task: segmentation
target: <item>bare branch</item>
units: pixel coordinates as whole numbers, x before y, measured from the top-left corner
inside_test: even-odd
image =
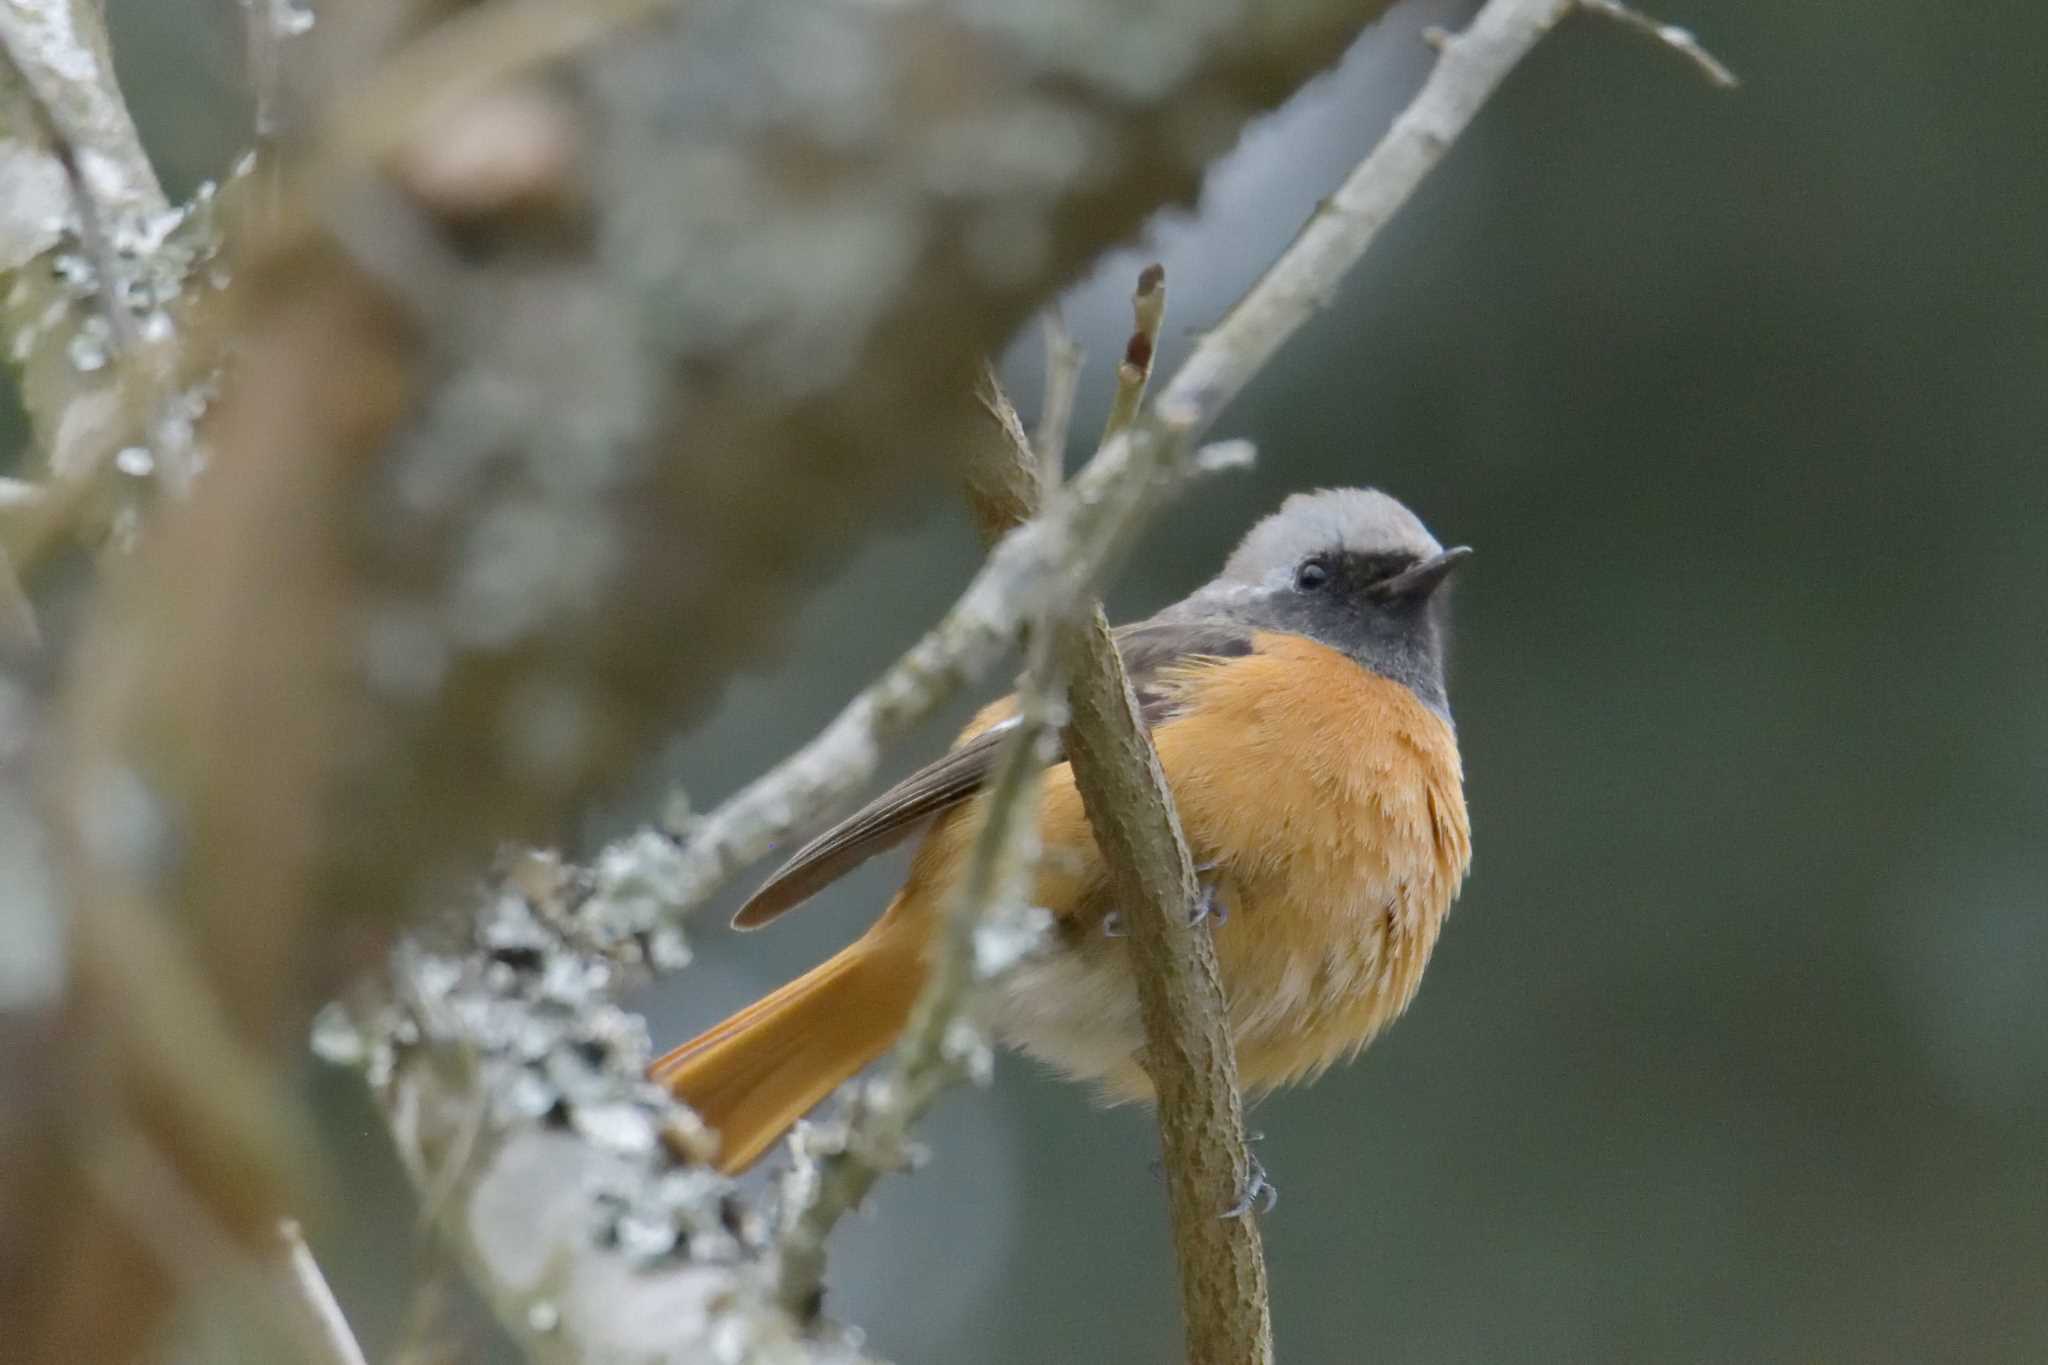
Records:
[[[1287,250],[1200,343],[1157,399],[1160,412],[1176,414],[1199,433],[1315,312],[1328,304],[1339,281],[1450,148],[1500,82],[1541,37],[1577,6],[1577,0],[1490,0],[1463,33],[1439,42],[1441,57],[1427,81],[1370,154],[1319,208]]]
[[[1157,756],[1100,610],[1087,626],[1063,635],[1060,654],[1070,673],[1067,744],[1076,782],[1107,865],[1132,949],[1133,970],[1146,1033],[1145,1066],[1155,1088],[1179,1268],[1189,1360],[1217,1365],[1271,1361],[1272,1350],[1268,1284],[1256,1219],[1221,1216],[1255,1181],[1244,1128],[1228,1009],[1212,943],[1206,933],[1186,927],[1199,887]]]
[[[908,1131],[943,1091],[967,1077],[985,1084],[992,1065],[988,1042],[968,1016],[971,992],[979,980],[1024,955],[1049,926],[1049,916],[1025,902],[1038,854],[1036,820],[1049,736],[1061,713],[1044,615],[1034,625],[1032,658],[1018,688],[1018,719],[990,785],[986,814],[956,901],[949,909],[928,981],[914,1009],[887,1077],[854,1089],[843,1117],[825,1130],[808,1133],[799,1146],[805,1157],[787,1183],[790,1214],[783,1224],[778,1256],[777,1295],[784,1308],[807,1322],[822,1306],[826,1239],[843,1215],[857,1208],[880,1175],[915,1162]],[[986,925],[1020,945],[977,967],[978,943]]]
[[[1067,441],[1083,360],[1083,351],[1070,334],[1056,309],[1047,311],[1044,320],[1045,378],[1039,420],[1032,439],[1042,488],[1047,493],[1058,487],[1064,476]]]
[[[1166,300],[1164,266],[1154,263],[1141,272],[1133,297],[1134,326],[1117,366],[1117,386],[1103,433],[1105,441],[1126,429],[1136,416],[1151,374]]]
[[[1740,78],[1707,49],[1690,30],[1678,25],[1660,22],[1616,0],[1578,0],[1581,7],[1641,32],[1674,51],[1695,65],[1710,83],[1722,89],[1731,89],[1740,86]]]
[[[710,896],[739,868],[764,856],[787,837],[825,817],[873,777],[883,745],[929,714],[961,686],[979,677],[1013,643],[1023,622],[1097,581],[1116,551],[1188,476],[1227,465],[1236,447],[1226,447],[1157,468],[1150,453],[1166,436],[1143,430],[1126,433],[1103,447],[1041,518],[1017,527],[995,549],[968,589],[933,629],[803,748],[681,833],[681,844],[647,830],[610,845],[594,863],[601,901],[622,915],[607,941],[642,933],[651,923],[686,912]]]
[[[314,1365],[368,1365],[362,1351],[295,1220],[285,1219],[278,1226],[279,1258],[278,1272],[286,1288],[287,1299],[295,1306],[294,1316],[303,1321],[302,1334]]]

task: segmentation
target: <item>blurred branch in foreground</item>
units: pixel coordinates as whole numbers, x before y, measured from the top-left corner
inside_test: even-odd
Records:
[[[449,900],[502,840],[541,841],[774,641],[816,575],[871,528],[937,488],[986,424],[971,391],[979,358],[1099,252],[1193,188],[1241,125],[1332,60],[1382,5],[1231,3],[1136,16],[1124,5],[722,6],[618,0],[568,21],[552,6],[391,1],[335,13],[316,48],[329,106],[224,259],[208,190],[186,211],[165,206],[121,101],[96,4],[17,0],[0,23],[0,177],[23,188],[0,216],[1,330],[21,374],[39,460],[0,500],[0,543],[32,599],[60,549],[114,543],[82,642],[67,642],[45,777],[51,891],[24,908],[59,922],[69,969],[29,991],[24,1039],[56,1034],[28,1121],[36,1161],[11,1172],[9,1278],[31,1301],[30,1359],[132,1359],[156,1333],[172,1293],[276,1260],[298,1116],[271,1080],[319,1002],[353,976],[350,1010],[322,1016],[320,1050],[365,1067],[431,1219],[511,1333],[536,1361],[852,1358],[853,1338],[812,1321],[824,1231],[904,1149],[924,1089],[867,1092],[866,1119],[821,1135],[792,1197],[794,1254],[707,1169],[703,1127],[644,1080],[643,1026],[614,1002],[626,979],[687,960],[675,917],[873,776],[883,742],[991,665],[1027,621],[1069,619],[1172,485],[1231,456],[1184,452],[1329,289],[1523,50],[1571,5],[1493,0],[1369,161],[1132,426],[999,548],[948,620],[805,751],[674,841],[646,833],[579,870],[541,854],[505,854],[462,913],[391,938]],[[1249,1184],[1225,1043],[1183,1093],[1209,1117],[1187,1126],[1163,1105],[1195,1353],[1225,1338],[1266,1349],[1251,1220],[1202,1239],[1184,1226],[1216,1170]],[[1151,833],[1120,855],[1171,956],[1145,1012],[1152,1035],[1215,1032],[1213,1001],[1160,1005],[1199,966],[1199,935],[1167,936],[1166,907],[1193,885],[1154,771],[1109,805],[1149,811]],[[957,972],[904,1063],[919,1087],[974,1070]],[[1028,827],[993,821],[978,900],[1002,905]],[[262,139],[278,132],[275,30],[251,46]],[[169,1252],[153,1206],[180,1206],[214,1251],[197,1266]],[[1201,1240],[1238,1268],[1229,1282],[1204,1278]],[[108,1181],[110,1143],[148,1183]],[[226,335],[236,358],[207,414]]]
[[[308,125],[275,209],[231,265],[237,362],[203,434],[212,461],[187,500],[167,503],[134,561],[112,560],[61,704],[63,746],[51,765],[68,894],[91,916],[165,924],[181,971],[147,971],[132,949],[101,1001],[136,1002],[188,981],[167,1015],[127,1008],[96,1103],[147,1108],[149,1133],[203,1200],[235,1205],[225,1224],[259,1237],[281,1212],[261,1181],[221,1182],[218,1173],[279,1168],[283,1101],[255,1099],[263,1074],[218,1049],[161,1051],[149,1039],[212,1038],[262,1058],[293,1047],[317,1001],[382,953],[393,926],[446,898],[500,839],[552,839],[578,804],[698,709],[739,662],[765,652],[818,570],[929,487],[971,422],[971,367],[1043,298],[1166,201],[1185,200],[1239,126],[1335,59],[1376,9],[1318,0],[1277,15],[1249,2],[1136,18],[1114,3],[994,11],[966,3],[918,7],[617,5],[563,31],[546,5],[335,7],[305,58],[332,114]],[[166,470],[173,453],[144,421],[95,468]],[[389,141],[363,156],[352,98],[372,89]],[[93,6],[14,6],[81,33]],[[130,1285],[128,1328],[150,1331],[153,1297]],[[33,408],[40,445],[55,442],[57,410]],[[69,69],[110,80],[103,54]],[[119,950],[133,934],[75,938]]]
[[[703,819],[681,845],[651,831],[613,845],[586,871],[530,857],[504,879],[463,935],[441,947],[403,946],[386,997],[332,1018],[322,1032],[330,1055],[364,1065],[432,1212],[507,1324],[542,1359],[606,1359],[659,1346],[684,1360],[701,1340],[746,1341],[763,1350],[809,1325],[776,1309],[772,1286],[732,1273],[772,1249],[756,1221],[729,1202],[730,1182],[684,1163],[709,1157],[711,1138],[689,1113],[641,1078],[648,1058],[642,1027],[610,1002],[624,975],[676,969],[688,960],[674,916],[711,895],[742,863],[730,849],[762,851],[778,831],[816,817],[857,788],[846,772],[872,773],[880,720],[900,728],[991,666],[1028,617],[1067,612],[1164,491],[1138,454],[1159,438],[1148,434],[1111,443],[1044,516],[1007,537],[943,623],[804,750]],[[972,1053],[950,1027],[961,1000],[956,989],[909,1050],[909,1076],[884,1101],[871,1096],[861,1126],[816,1134],[795,1183],[811,1180],[813,1154],[844,1170],[843,1152],[879,1169],[902,1159],[901,1141],[860,1143],[857,1134],[904,1120],[898,1105],[928,1102],[932,1085]],[[989,893],[998,903],[1012,851],[1004,840],[988,849]],[[1182,476],[1243,458],[1227,447],[1177,462]],[[539,1218],[515,1192],[539,1182],[553,1191]],[[808,1296],[791,1288],[817,1271],[786,1268],[782,1301]],[[627,1274],[603,1246],[626,1252]],[[516,1237],[496,1217],[522,1220]],[[873,1171],[834,1180],[871,1181]]]

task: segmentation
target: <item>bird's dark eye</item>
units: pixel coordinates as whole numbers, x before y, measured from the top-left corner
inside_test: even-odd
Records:
[[[1330,573],[1327,563],[1319,558],[1313,558],[1306,561],[1297,569],[1296,586],[1298,590],[1313,591],[1321,588],[1329,581]]]

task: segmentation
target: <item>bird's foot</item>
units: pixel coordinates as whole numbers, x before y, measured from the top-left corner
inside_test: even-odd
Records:
[[[1227,921],[1229,912],[1220,895],[1218,884],[1202,878],[1204,874],[1214,871],[1220,864],[1212,861],[1194,866],[1198,877],[1198,893],[1195,904],[1187,920],[1188,926],[1193,927],[1213,918],[1218,925]],[[1101,923],[1101,932],[1105,937],[1118,938],[1127,935],[1121,912],[1113,911],[1105,915]]]
[[[1268,1177],[1264,1167],[1255,1154],[1247,1151],[1249,1170],[1246,1185],[1238,1201],[1219,1216],[1225,1220],[1241,1218],[1256,1210],[1262,1216],[1271,1213],[1277,1204],[1278,1190]],[[1248,1135],[1248,1141],[1256,1141],[1258,1135]]]
[[[1228,907],[1221,897],[1219,883],[1208,878],[1205,874],[1212,872],[1219,866],[1219,862],[1213,861],[1196,865],[1194,869],[1198,879],[1198,894],[1188,922],[1191,928],[1213,918],[1218,926],[1228,921]]]

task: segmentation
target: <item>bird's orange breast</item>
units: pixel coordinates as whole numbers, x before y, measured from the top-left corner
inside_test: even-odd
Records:
[[[1264,632],[1248,657],[1194,660],[1159,679],[1176,700],[1178,715],[1155,730],[1156,742],[1195,860],[1219,889],[1229,918],[1213,928],[1245,1085],[1261,1090],[1305,1078],[1361,1047],[1408,1005],[1470,861],[1460,762],[1452,727],[1404,687],[1305,637]],[[1036,898],[1063,922],[1062,946],[1010,973],[997,987],[996,1025],[1012,1042],[1118,1098],[1144,1097],[1150,1086],[1135,1058],[1142,1037],[1124,942],[1102,933],[1102,920],[1115,906],[1070,770],[1063,763],[1049,772],[1041,801],[1042,860]],[[979,801],[941,822],[917,857],[898,911],[912,910],[919,887],[943,884],[972,837]]]
[[[1249,1087],[1270,1087],[1310,1076],[1361,1047],[1409,1004],[1470,861],[1469,829],[1454,731],[1404,686],[1369,672],[1328,647],[1297,636],[1265,635],[1252,657],[1191,680],[1187,719],[1161,729],[1161,755],[1197,862],[1214,861],[1231,918],[1215,931],[1219,963],[1229,991],[1242,1076]]]

